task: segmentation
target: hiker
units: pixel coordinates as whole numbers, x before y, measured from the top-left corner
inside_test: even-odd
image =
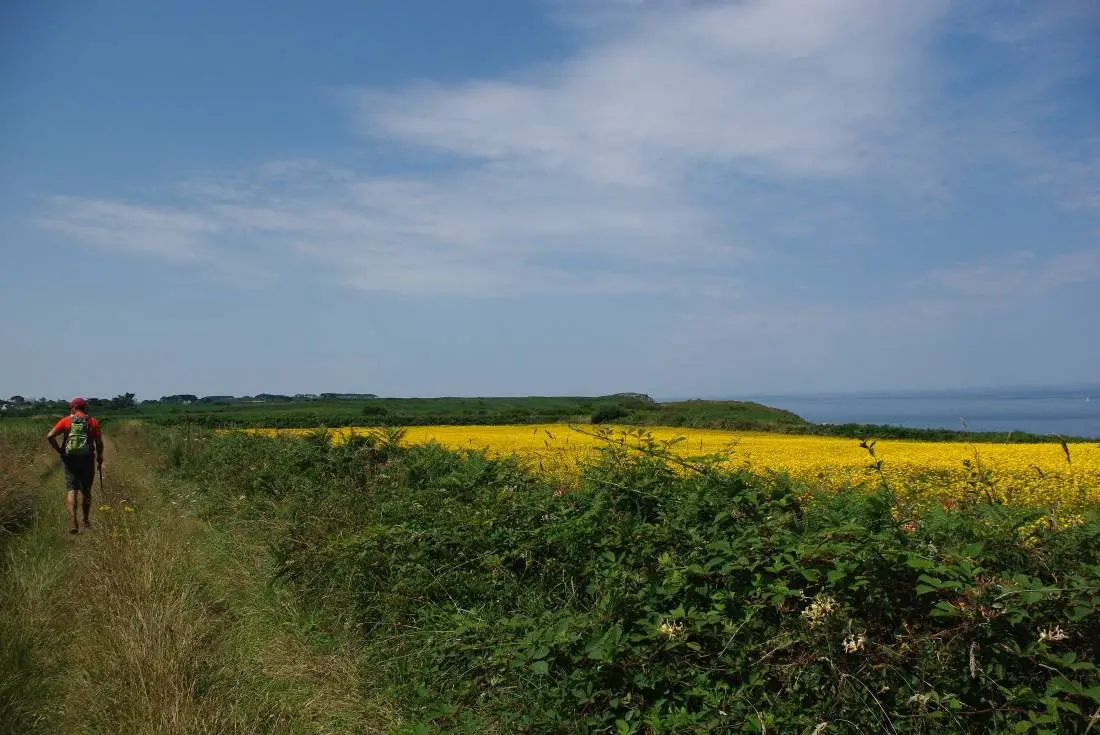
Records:
[[[91,493],[97,465],[102,472],[103,456],[103,444],[100,423],[87,413],[87,401],[79,397],[70,401],[70,414],[58,421],[47,435],[47,440],[61,457],[65,472],[65,481],[67,490],[66,503],[71,521],[70,534],[78,534],[76,495],[78,491],[82,494],[83,524],[86,530],[92,528],[89,517],[91,505]],[[59,445],[58,436],[63,439]]]

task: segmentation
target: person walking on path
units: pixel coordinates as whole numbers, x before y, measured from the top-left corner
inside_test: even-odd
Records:
[[[91,494],[97,467],[102,471],[103,459],[103,443],[100,423],[88,414],[86,399],[77,397],[70,402],[70,414],[58,421],[47,435],[47,440],[61,457],[65,472],[66,504],[71,522],[70,533],[75,534],[79,532],[77,510],[77,491],[82,494],[83,524],[86,530],[91,528],[90,518]]]

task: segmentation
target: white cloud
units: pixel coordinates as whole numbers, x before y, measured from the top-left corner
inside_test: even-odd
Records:
[[[927,81],[921,61],[926,35],[946,6],[940,2],[885,4],[843,1],[680,4],[632,13],[623,27],[567,63],[531,79],[474,81],[451,88],[424,86],[393,93],[363,92],[358,103],[366,132],[492,164],[621,186],[671,185],[698,163],[736,164],[743,176],[785,179],[831,179],[873,170],[906,139],[901,133],[913,119]]]
[[[393,91],[354,90],[346,94],[368,146],[402,147],[430,169],[390,175],[321,160],[274,160],[247,171],[211,174],[181,187],[186,199],[174,207],[154,207],[96,199],[56,198],[41,225],[100,248],[218,266],[245,251],[282,272],[313,264],[328,270],[338,283],[362,289],[415,294],[506,295],[539,292],[687,293],[727,296],[745,291],[748,267],[784,237],[815,244],[832,220],[860,218],[842,200],[857,192],[941,192],[956,169],[991,155],[1007,161],[1029,140],[1030,130],[996,128],[995,136],[980,122],[957,125],[960,110],[943,106],[941,65],[933,46],[950,15],[947,0],[900,3],[848,0],[709,2],[671,1],[568,5],[581,50],[564,62],[504,78],[475,79],[448,87],[424,83]],[[1061,150],[1042,149],[1028,169],[1056,178],[1071,170]],[[1090,203],[1093,164],[1081,164],[1067,193]],[[1046,33],[1050,23],[1008,25],[998,31],[998,42]],[[966,270],[934,276],[938,286],[957,291],[967,280]],[[996,89],[996,116],[1025,103]],[[983,98],[978,92],[966,114],[979,114]],[[987,275],[986,280],[1012,283],[1013,275]]]
[[[143,206],[109,201],[71,197],[54,197],[50,203],[49,213],[36,221],[42,228],[62,234],[80,243],[85,243],[107,250],[138,255],[150,255],[176,262],[201,262],[213,260],[215,254],[209,240],[221,231],[217,223],[204,215],[172,208]]]
[[[259,171],[227,176],[221,181],[190,182],[186,190],[195,198],[184,212],[59,197],[44,225],[99,246],[179,260],[213,260],[215,242],[224,241],[263,252],[263,260],[307,259],[331,268],[340,284],[368,290],[416,294],[503,295],[564,291],[663,292],[705,288],[717,293],[728,289],[728,279],[711,274],[715,259],[733,263],[740,252],[715,235],[705,214],[670,196],[631,197],[591,185],[556,188],[540,177],[487,171],[454,172],[433,180],[357,176],[346,179],[338,169],[326,175],[314,165],[297,167],[288,162]],[[685,257],[682,242],[694,243],[693,254]],[[329,182],[317,189],[312,182],[318,179]],[[307,176],[300,186],[293,176]]]
[[[1039,295],[1073,285],[1100,281],[1100,248],[1070,251],[1050,256],[1041,256],[1031,251],[1017,251],[999,259],[940,270],[929,275],[929,282],[956,296],[995,300],[1000,300]]]
[[[1033,140],[1026,141],[1014,140],[1010,145],[1012,151],[1011,155],[1030,176],[1034,186],[1052,192],[1066,209],[1083,210],[1100,213],[1100,136],[1094,138],[1078,142],[1068,154]]]

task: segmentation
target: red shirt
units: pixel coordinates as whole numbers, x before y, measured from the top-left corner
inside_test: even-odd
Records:
[[[77,411],[75,415],[80,416],[88,417],[88,428],[89,438],[94,439],[101,439],[100,423],[94,418],[81,411]],[[64,417],[57,422],[54,427],[54,431],[63,433],[67,436],[72,424],[72,415]]]

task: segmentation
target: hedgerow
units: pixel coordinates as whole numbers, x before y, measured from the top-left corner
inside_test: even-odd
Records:
[[[304,439],[208,434],[173,455],[178,472],[198,482],[213,518],[230,512],[265,523],[281,579],[338,620],[357,627],[374,650],[372,677],[383,677],[407,710],[410,732],[680,733],[686,732],[853,733],[1084,733],[1094,728],[1100,706],[1098,602],[1100,598],[1100,523],[1094,513],[1069,528],[1042,510],[1016,508],[972,496],[951,507],[900,507],[887,487],[876,493],[817,493],[784,477],[725,470],[705,458],[686,462],[642,432],[610,439],[572,484],[557,484],[512,460],[401,443],[399,430],[333,445],[323,433]]]

